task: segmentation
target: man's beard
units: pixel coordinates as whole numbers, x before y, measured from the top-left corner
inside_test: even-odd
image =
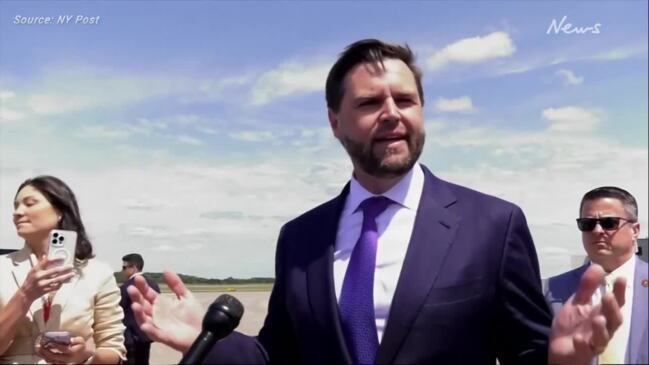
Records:
[[[351,158],[365,173],[378,178],[396,177],[404,175],[411,169],[419,158],[421,154],[425,140],[424,132],[411,135],[405,140],[408,146],[408,150],[409,154],[400,160],[392,162],[385,162],[374,154],[374,140],[368,143],[356,142],[344,136],[341,142]],[[390,155],[387,151],[382,158],[385,159]]]

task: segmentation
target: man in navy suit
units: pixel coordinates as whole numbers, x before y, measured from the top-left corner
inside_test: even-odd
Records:
[[[136,253],[126,255],[122,257],[122,275],[125,280],[120,288],[121,296],[120,305],[124,312],[123,323],[126,327],[124,335],[127,352],[127,364],[148,364],[150,351],[151,341],[144,332],[141,331],[134,317],[131,307],[131,300],[127,292],[128,287],[134,285],[135,276],[143,277],[149,287],[155,292],[160,293],[159,285],[152,280],[142,275],[144,263],[142,256]]]
[[[618,276],[626,277],[625,305],[622,309],[624,321],[619,331],[615,333],[606,349],[598,358],[599,364],[649,364],[649,319],[648,315],[649,301],[649,265],[635,255],[640,228],[637,203],[634,197],[626,190],[616,187],[600,187],[590,191],[583,196],[580,206],[580,216],[577,220],[577,225],[582,233],[583,246],[588,255],[590,262],[578,268],[547,279],[546,298],[554,312],[559,312],[563,305],[576,290],[581,276],[592,263],[601,265],[606,272],[606,281],[593,296],[593,302],[598,302],[602,294],[611,290],[610,282]]]
[[[585,363],[604,346],[621,321],[618,304],[620,290],[607,295],[601,307],[584,306],[586,294],[594,290],[603,274],[600,267],[588,271],[580,291],[559,316],[549,344],[551,313],[543,298],[536,252],[522,211],[511,203],[439,179],[417,162],[424,144],[422,75],[409,48],[370,39],[350,44],[331,69],[325,87],[331,131],[349,154],[354,167],[351,179],[338,196],[287,223],[280,231],[276,256],[276,279],[263,328],[254,339],[235,332],[215,345],[208,356],[207,363],[292,363],[315,364],[370,363],[495,364],[497,358],[503,364]],[[200,329],[195,328],[192,336],[178,336],[152,317],[157,295],[138,279],[130,291],[137,320],[150,337],[186,352]],[[179,297],[191,302],[191,295],[175,274],[165,273],[167,282]]]

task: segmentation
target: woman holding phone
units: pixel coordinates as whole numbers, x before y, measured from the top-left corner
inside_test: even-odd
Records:
[[[54,176],[40,176],[27,180],[20,185],[14,199],[13,221],[18,234],[24,241],[23,249],[0,257],[0,363],[118,363],[125,358],[125,352],[122,321],[123,313],[119,305],[120,295],[111,267],[94,259],[92,246],[86,234],[74,193],[64,182]],[[73,231],[77,233],[73,265],[62,265],[62,259],[47,258],[52,230]]]

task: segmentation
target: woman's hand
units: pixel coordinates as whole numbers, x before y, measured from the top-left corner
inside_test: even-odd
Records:
[[[36,346],[37,354],[49,363],[58,364],[76,364],[83,363],[89,359],[94,353],[86,343],[83,337],[72,337],[69,345],[66,345],[51,343],[46,346],[42,346],[39,344]]]
[[[49,259],[44,255],[39,261],[29,272],[20,289],[25,296],[27,300],[31,303],[45,294],[59,289],[63,283],[72,278],[75,274],[73,266],[60,266],[48,268],[50,265],[59,263],[64,259],[60,258],[55,258]]]

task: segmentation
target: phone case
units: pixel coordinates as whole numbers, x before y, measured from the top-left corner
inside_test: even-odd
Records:
[[[63,230],[52,230],[49,235],[49,245],[48,258],[63,257],[64,261],[60,265],[72,265],[74,261],[77,237],[77,233],[73,231]],[[54,266],[60,266],[58,265],[51,265]]]
[[[40,342],[42,346],[47,347],[53,343],[65,345],[69,345],[71,341],[71,336],[69,332],[65,331],[49,331],[43,333]]]

